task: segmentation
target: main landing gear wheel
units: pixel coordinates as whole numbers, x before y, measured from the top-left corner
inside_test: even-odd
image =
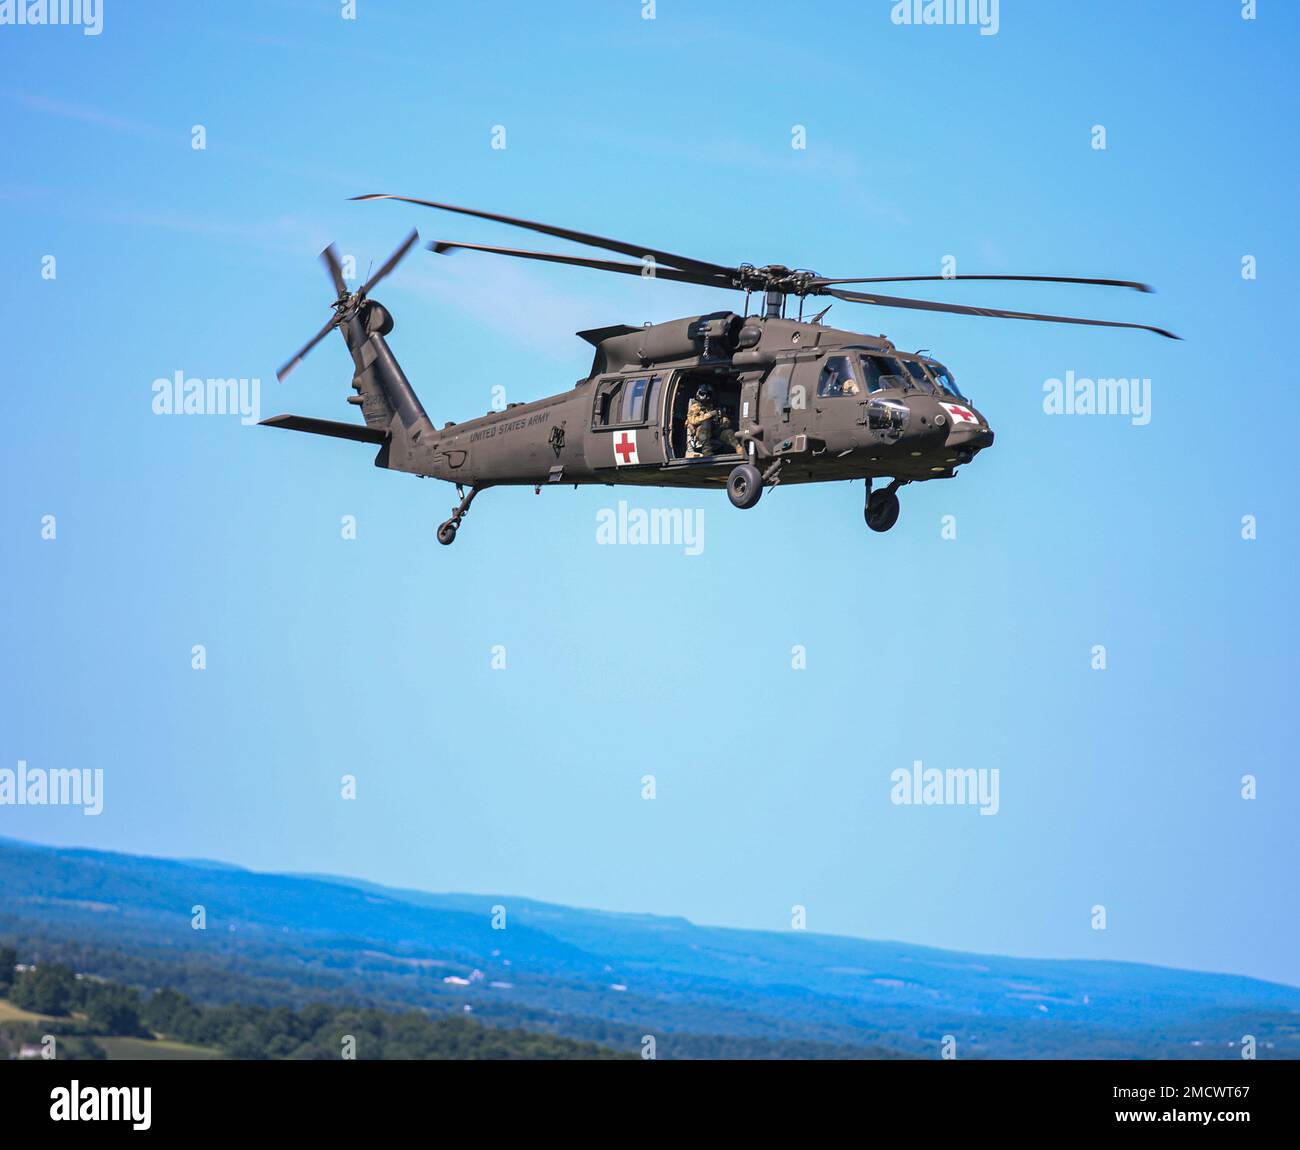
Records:
[[[762,477],[757,467],[751,464],[742,464],[735,467],[730,473],[727,483],[727,491],[729,499],[737,508],[744,509],[752,508],[759,500],[762,494]]]
[[[481,488],[472,488],[466,493],[463,486],[457,484],[457,493],[460,497],[460,502],[452,511],[451,517],[437,528],[437,539],[440,544],[449,545],[455,541],[457,531],[461,521],[468,512],[471,504]]]
[[[877,532],[884,532],[890,530],[898,520],[901,508],[898,496],[894,490],[888,488],[871,493],[864,509],[865,520],[870,529]]]

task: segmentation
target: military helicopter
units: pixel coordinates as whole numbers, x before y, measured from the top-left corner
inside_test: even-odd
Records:
[[[865,479],[865,521],[873,532],[889,531],[900,516],[899,489],[910,483],[950,477],[994,442],[994,433],[945,365],[926,351],[904,352],[886,338],[826,326],[826,309],[804,319],[808,297],[963,315],[1138,329],[1177,339],[1170,331],[1142,324],[976,307],[876,294],[842,285],[961,280],[1088,284],[1150,292],[1148,285],[1126,280],[1037,275],[937,275],[831,278],[777,264],[732,267],[506,215],[404,196],[368,193],[357,201],[391,200],[488,220],[631,257],[631,262],[451,241],[430,243],[432,252],[474,251],[745,292],[744,312],[718,311],[648,326],[617,324],[576,333],[595,348],[591,371],[570,390],[436,429],[385,340],[395,325],[390,311],[368,295],[419,242],[416,230],[358,290],[349,292],[334,245],[320,253],[337,291],[331,319],[277,374],[281,380],[331,331],[339,328],[355,364],[350,403],[360,406],[365,425],[289,415],[263,419],[265,425],[377,445],[376,466],[454,482],[459,502],[436,532],[440,543],[451,544],[476,495],[490,487],[586,484],[724,488],[736,508],[753,508],[764,491],[782,484]],[[763,296],[763,314],[748,314],[752,294]],[[799,300],[796,317],[786,315],[791,296]]]

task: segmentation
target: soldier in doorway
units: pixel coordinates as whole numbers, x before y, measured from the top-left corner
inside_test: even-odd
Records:
[[[711,383],[701,383],[689,405],[686,416],[687,446],[686,458],[692,458],[728,452],[741,454],[742,448],[737,439],[729,418],[715,399]]]

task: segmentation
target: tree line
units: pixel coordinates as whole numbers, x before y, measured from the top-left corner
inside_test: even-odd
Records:
[[[89,1056],[103,1056],[92,1038],[114,1036],[161,1038],[219,1050],[225,1057],[239,1059],[604,1059],[626,1057],[604,1046],[529,1031],[488,1027],[466,1017],[433,1017],[418,1011],[399,1012],[322,1003],[300,1008],[237,1005],[201,1006],[176,990],[161,988],[146,996],[131,987],[79,975],[68,966],[49,962],[15,973],[17,956],[13,948],[0,947],[0,994],[25,1011],[53,1017],[57,1024],[9,1023],[0,1029],[8,1034],[7,1046],[41,1042],[40,1030],[93,1041],[79,1046]]]

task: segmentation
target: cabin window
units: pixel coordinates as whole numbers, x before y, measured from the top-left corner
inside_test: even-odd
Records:
[[[622,423],[641,423],[645,421],[647,401],[650,383],[649,378],[644,377],[628,381],[623,390],[622,412],[621,419]]]
[[[600,384],[597,391],[593,420],[593,426],[610,426],[620,422],[619,398],[623,384],[623,380],[613,380]]]
[[[601,381],[596,387],[592,421],[593,428],[612,428],[646,423],[651,411],[656,408],[662,377],[655,375],[626,379],[618,378]]]

